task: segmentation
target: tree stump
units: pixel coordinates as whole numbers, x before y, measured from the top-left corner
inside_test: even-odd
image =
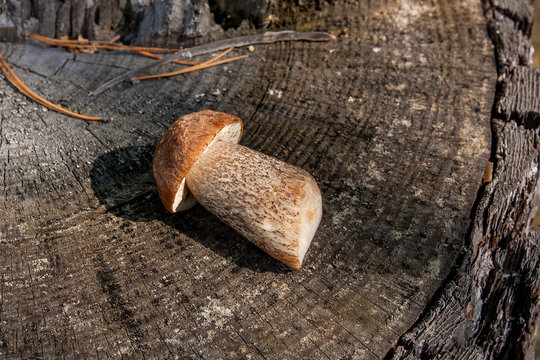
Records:
[[[1,53],[25,83],[51,101],[84,114],[114,117],[110,123],[75,120],[43,108],[24,97],[2,77],[0,84],[1,233],[0,352],[1,358],[86,358],[277,359],[532,358],[539,310],[540,274],[540,237],[535,218],[539,203],[538,164],[540,73],[529,68],[532,5],[528,0],[442,1],[403,0],[347,2],[235,2],[231,8],[223,2],[148,1],[142,4],[121,0],[113,2],[8,2],[0,5],[0,37],[11,42],[0,44]],[[235,114],[244,120],[244,145],[307,170],[317,179],[323,196],[323,217],[301,271],[289,270],[221,223],[200,205],[185,213],[170,214],[160,205],[151,172],[153,148],[167,127],[180,115],[208,108]],[[340,36],[330,43],[279,43],[234,51],[250,58],[176,78],[122,84],[94,98],[86,94],[108,79],[149,62],[139,55],[115,53],[75,54],[22,39],[22,33],[35,30],[45,35],[102,38],[120,33],[126,42],[176,46],[264,31],[263,27],[330,31]]]

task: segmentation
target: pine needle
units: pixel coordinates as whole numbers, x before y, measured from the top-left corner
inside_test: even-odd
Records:
[[[96,95],[124,81],[133,79],[136,74],[156,66],[163,65],[178,60],[182,60],[230,48],[231,46],[236,48],[258,44],[267,44],[282,41],[313,41],[317,42],[335,40],[336,37],[326,32],[298,32],[289,30],[277,32],[266,32],[261,34],[242,36],[230,39],[217,40],[213,42],[184,49],[184,51],[168,54],[161,59],[147,64],[138,68],[126,72],[104,83],[88,94],[92,96]]]
[[[133,80],[143,80],[157,78],[168,77],[187,73],[212,67],[223,64],[246,58],[249,56],[247,55],[239,56],[219,61],[206,64],[203,63],[179,70],[174,72],[138,77],[133,78]]]
[[[230,46],[230,48],[217,55],[209,60],[193,66],[176,71],[172,72],[146,76],[138,77],[133,78],[133,80],[142,80],[158,78],[167,77],[183,74],[207,68],[226,63],[249,57],[246,55],[240,56],[218,61],[216,61],[230,52],[235,48]]]
[[[29,33],[28,36],[48,45],[70,48],[77,49],[101,49],[136,52],[140,51],[159,52],[170,53],[182,51],[182,49],[176,49],[152,47],[129,46],[109,41],[91,41],[86,39],[72,40],[58,39],[46,37],[35,33]]]
[[[150,58],[158,59],[162,59],[164,57],[150,52],[144,51],[135,51],[138,53],[144,56],[146,56]],[[173,63],[184,65],[196,65],[200,64],[200,62],[196,62],[181,60],[177,60]]]
[[[0,67],[5,76],[9,82],[25,95],[36,102],[50,109],[66,115],[74,117],[79,119],[97,121],[103,120],[103,117],[94,117],[78,114],[63,108],[43,98],[35,93],[26,86],[17,76],[12,70],[4,59],[0,53]]]
[[[147,57],[157,59],[162,59],[162,56],[153,53],[150,51],[168,53],[182,51],[181,49],[160,48],[150,47],[140,47],[128,46],[115,43],[121,36],[117,36],[109,41],[92,41],[84,39],[72,40],[52,38],[33,33],[29,33],[28,36],[48,45],[53,46],[69,48],[75,51],[83,50],[87,50],[87,52],[93,52],[98,49],[102,49],[135,52]],[[198,62],[178,60],[173,63],[184,65],[196,65],[200,63]]]

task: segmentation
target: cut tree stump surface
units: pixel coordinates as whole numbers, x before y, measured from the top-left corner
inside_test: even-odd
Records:
[[[86,94],[114,76],[149,62],[139,55],[110,53],[76,55],[33,42],[0,44],[1,53],[25,83],[52,102],[87,115],[115,117],[110,123],[80,121],[49,111],[27,99],[4,80],[0,84],[1,243],[0,354],[4,357],[195,358],[308,359],[374,359],[408,352],[402,336],[419,323],[466,253],[472,212],[492,148],[492,110],[498,73],[494,49],[481,1],[390,1],[355,4],[340,1],[326,5],[315,27],[330,31],[345,30],[345,35],[329,43],[281,43],[256,47],[255,53],[239,48],[233,54],[250,54],[248,59],[175,78],[122,84],[93,98]],[[167,127],[181,115],[204,109],[223,111],[242,117],[245,126],[242,144],[307,170],[317,179],[323,196],[323,217],[301,271],[291,271],[240,236],[200,206],[184,213],[167,214],[157,195],[151,172],[153,148]],[[496,131],[515,131],[500,123]]]

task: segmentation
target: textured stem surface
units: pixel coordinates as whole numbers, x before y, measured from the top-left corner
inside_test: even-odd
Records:
[[[240,145],[217,140],[198,160],[186,176],[186,182],[188,187],[199,202],[212,213],[269,254],[294,269],[300,269],[305,254],[319,224],[322,212],[321,195],[315,180],[306,171]]]

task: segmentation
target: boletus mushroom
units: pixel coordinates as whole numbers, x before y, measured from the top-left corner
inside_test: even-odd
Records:
[[[159,195],[168,212],[175,212],[187,210],[199,202],[211,213],[269,254],[293,269],[299,270],[305,255],[321,219],[322,209],[321,193],[313,177],[304,170],[238,144],[244,128],[241,119],[229,114],[208,110],[183,116],[174,122],[165,133],[157,145],[153,161],[153,172]]]

